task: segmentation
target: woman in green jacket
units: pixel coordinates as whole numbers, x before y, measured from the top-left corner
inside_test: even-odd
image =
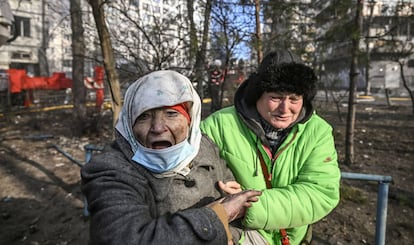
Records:
[[[243,228],[237,232],[240,237],[240,244],[247,244],[252,229],[258,231],[267,244],[300,244],[305,241],[309,241],[309,225],[320,220],[333,210],[339,202],[340,171],[338,167],[337,156],[331,126],[313,110],[312,101],[316,93],[316,85],[317,79],[312,69],[303,64],[299,57],[288,51],[273,51],[264,58],[257,73],[252,74],[239,88],[235,95],[235,105],[212,114],[202,122],[201,128],[220,148],[221,157],[226,160],[242,189],[264,190],[258,201],[246,213],[242,221]],[[224,191],[231,192],[230,188]],[[256,240],[250,243],[257,244]]]

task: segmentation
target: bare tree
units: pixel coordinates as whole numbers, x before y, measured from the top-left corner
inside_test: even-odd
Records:
[[[365,95],[370,95],[371,89],[370,74],[369,69],[370,71],[370,62],[371,58],[370,55],[370,48],[371,38],[369,33],[370,27],[372,23],[373,17],[373,11],[375,3],[374,1],[369,0],[368,3],[369,10],[369,14],[368,18],[365,19],[365,23],[364,23],[366,27],[367,33],[365,37],[366,60],[365,67],[365,78],[366,82],[365,91]]]
[[[261,5],[263,14],[263,36],[262,41],[263,49],[266,53],[270,49],[279,48],[295,50],[298,54],[304,52],[307,46],[314,43],[311,40],[314,33],[314,29],[312,26],[314,23],[313,16],[316,12],[309,10],[314,7],[312,3],[314,1],[295,1],[273,0],[271,1],[262,1]]]
[[[189,60],[192,61],[194,60],[198,49],[198,37],[196,27],[194,20],[194,1],[188,0],[187,1],[187,6],[188,14],[190,43],[189,56]]]
[[[213,24],[212,31],[212,45],[211,54],[217,59],[224,61],[223,68],[223,72],[224,80],[221,86],[221,106],[222,104],[223,96],[226,83],[227,73],[230,67],[230,62],[234,57],[238,49],[240,44],[250,41],[252,26],[250,19],[245,15],[241,14],[242,9],[239,4],[234,1],[217,1],[215,6],[213,7],[212,16]]]
[[[195,81],[197,81],[197,89],[199,94],[202,99],[204,98],[204,89],[203,91],[204,86],[203,86],[205,70],[207,61],[206,60],[207,45],[209,36],[210,23],[212,7],[212,0],[207,0],[205,5],[204,14],[204,18],[202,35],[202,39],[200,49],[199,47],[196,54],[195,71]],[[189,0],[187,1],[191,1],[193,0]]]
[[[49,69],[48,62],[46,54],[46,50],[48,46],[47,43],[48,36],[47,32],[46,23],[46,0],[42,0],[41,5],[42,3],[42,8],[41,23],[42,21],[41,27],[42,25],[41,31],[42,35],[41,36],[41,46],[39,49],[39,65],[40,75],[43,76],[49,76]]]
[[[175,2],[176,6],[169,6],[169,8],[160,9],[158,5],[147,4],[144,6],[139,7],[139,3],[124,0],[108,3],[109,10],[107,17],[109,30],[114,43],[114,52],[117,59],[129,64],[133,64],[137,69],[135,70],[146,72],[153,70],[163,69],[167,68],[184,71],[190,71],[194,62],[194,49],[190,53],[190,49],[195,47],[196,41],[192,42],[189,34],[188,17],[184,7],[179,2]],[[189,58],[189,53],[193,55],[191,61]]]
[[[115,125],[116,121],[121,110],[122,104],[122,96],[119,82],[117,73],[115,69],[115,60],[113,52],[112,45],[109,32],[106,23],[105,17],[104,4],[103,0],[89,0],[89,4],[91,5],[95,22],[97,28],[101,46],[104,61],[104,65],[108,81],[112,99],[113,125]]]
[[[84,31],[82,21],[81,0],[70,0],[71,25],[72,33],[72,49],[73,59],[72,63],[73,97],[74,106],[73,113],[73,126],[72,131],[74,135],[79,137],[83,134],[86,123],[87,118],[86,95],[86,89],[83,84],[84,74],[84,54],[85,50],[84,37]]]
[[[358,74],[358,67],[359,45],[361,32],[362,16],[362,12],[363,0],[357,0],[357,6],[355,15],[354,28],[352,34],[352,54],[350,70],[350,78],[349,93],[348,106],[347,125],[346,129],[345,152],[345,163],[349,165],[353,164],[354,160],[354,141],[355,119],[356,112],[355,103],[356,81]]]
[[[393,56],[389,58],[397,63],[398,63],[399,67],[401,80],[403,84],[403,86],[406,90],[410,97],[414,114],[414,93],[412,89],[409,85],[405,75],[404,69],[405,69],[408,58],[414,54],[414,44],[408,41],[396,40],[395,40],[393,45],[391,47],[393,50]]]
[[[257,62],[260,63],[263,57],[262,37],[261,32],[260,10],[260,0],[255,0],[255,16],[256,30],[255,34],[256,40],[256,46],[257,58]]]
[[[403,85],[408,92],[411,99],[412,105],[412,109],[414,115],[414,96],[413,92],[408,85],[408,83],[405,77],[404,71],[405,63],[403,60],[399,60],[399,63],[398,61],[400,68],[400,74],[402,79]]]
[[[414,96],[413,91],[410,87],[406,78],[404,70],[406,66],[408,59],[414,55],[414,45],[412,41],[413,35],[409,35],[411,29],[410,24],[414,19],[414,15],[409,15],[403,10],[411,8],[411,4],[403,2],[399,2],[396,6],[394,10],[394,16],[391,21],[392,25],[389,32],[385,34],[378,39],[385,43],[385,48],[391,55],[389,58],[399,64],[400,72],[400,77],[404,87],[408,93],[410,97],[412,104],[414,115]],[[397,37],[404,33],[405,38]],[[390,100],[387,95],[387,100],[390,105]],[[391,38],[385,38],[387,34]]]

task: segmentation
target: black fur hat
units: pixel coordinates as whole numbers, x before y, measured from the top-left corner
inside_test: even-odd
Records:
[[[299,57],[289,51],[281,50],[273,51],[266,55],[260,65],[257,73],[252,74],[248,79],[248,84],[246,88],[247,96],[245,97],[247,104],[254,105],[264,92],[286,92],[298,94],[303,96],[305,105],[310,104],[316,94],[316,86],[317,78],[313,70],[309,67],[303,64]]]

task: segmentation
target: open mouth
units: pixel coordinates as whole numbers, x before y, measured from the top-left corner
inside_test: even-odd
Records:
[[[154,142],[151,144],[151,148],[156,149],[162,149],[172,146],[172,143],[168,141],[156,141],[158,142]]]

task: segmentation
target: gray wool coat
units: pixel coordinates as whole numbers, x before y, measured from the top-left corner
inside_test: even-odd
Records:
[[[84,195],[86,196],[91,217],[90,222],[90,244],[112,244],[116,245],[137,244],[170,244],[227,244],[227,238],[224,226],[214,211],[204,206],[222,196],[217,186],[217,180],[227,181],[235,179],[224,161],[220,159],[218,150],[212,141],[203,135],[199,153],[193,161],[191,172],[186,176],[177,176],[165,178],[156,178],[146,169],[130,160],[133,154],[126,140],[118,134],[114,143],[102,153],[94,155],[89,163],[83,166],[81,170],[82,184],[81,188]]]

